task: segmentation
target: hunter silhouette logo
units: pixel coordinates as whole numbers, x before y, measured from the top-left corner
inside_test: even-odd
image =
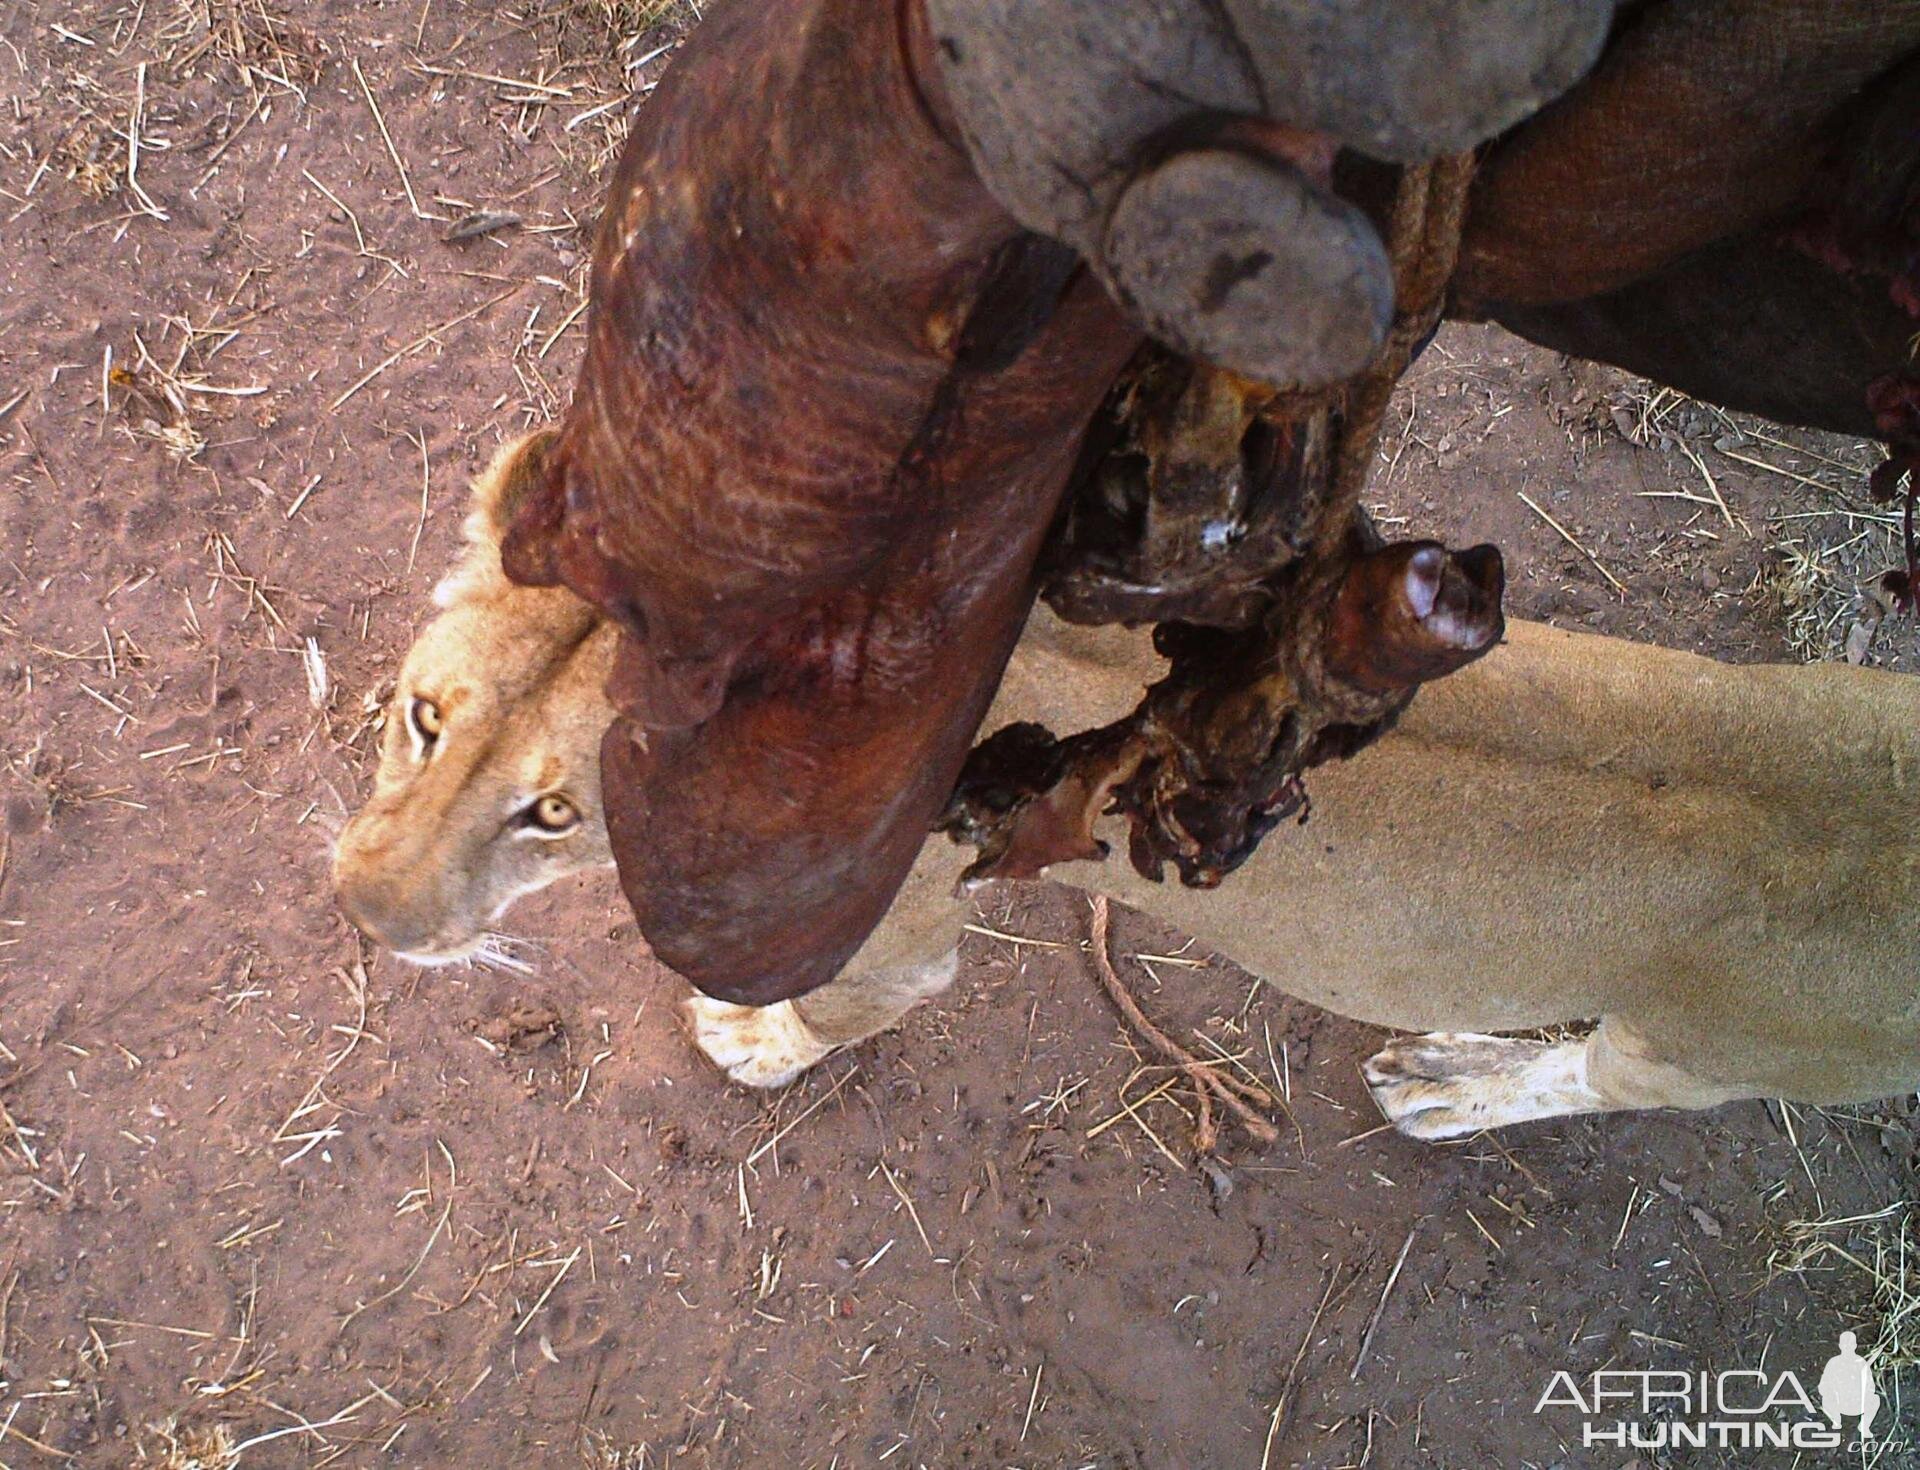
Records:
[[[1839,1429],[1843,1417],[1859,1416],[1858,1432],[1863,1441],[1869,1437],[1871,1425],[1881,1404],[1870,1366],[1857,1352],[1857,1335],[1851,1331],[1843,1331],[1839,1339],[1840,1352],[1826,1363],[1818,1384],[1822,1411],[1833,1426]]]
[[[1826,1362],[1812,1393],[1792,1370],[1744,1368],[1696,1370],[1599,1369],[1581,1379],[1565,1369],[1555,1372],[1533,1408],[1536,1414],[1552,1409],[1578,1411],[1582,1446],[1673,1451],[1687,1449],[1749,1450],[1775,1448],[1811,1451],[1862,1449],[1876,1445],[1871,1432],[1882,1403],[1869,1362],[1858,1352],[1858,1334],[1848,1330],[1839,1334],[1839,1352]],[[1858,1421],[1851,1437],[1842,1426],[1849,1419]]]

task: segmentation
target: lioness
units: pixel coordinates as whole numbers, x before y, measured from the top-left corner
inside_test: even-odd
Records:
[[[1727,666],[1694,656],[1515,622],[1502,649],[1425,691],[1377,752],[1315,774],[1313,823],[1273,837],[1218,891],[1144,881],[1121,860],[1060,864],[1052,875],[1150,910],[1308,1000],[1362,1021],[1429,1033],[1395,1040],[1365,1066],[1381,1109],[1408,1135],[1440,1139],[1526,1119],[1632,1107],[1701,1107],[1759,1095],[1838,1103],[1898,1093],[1920,1085],[1920,848],[1911,835],[1912,784],[1920,780],[1920,680],[1843,666]],[[371,938],[421,961],[459,957],[518,894],[610,859],[598,808],[598,743],[612,713],[601,692],[614,635],[566,592],[516,588],[499,573],[497,542],[534,438],[508,447],[477,484],[467,545],[399,676],[374,796],[339,839],[333,874],[343,909]],[[694,996],[687,1003],[697,1043],[738,1081],[777,1086],[839,1046],[880,1031],[949,982],[966,903],[954,890],[969,853],[933,837],[883,923],[839,980],[798,1000],[756,1010]],[[1037,612],[987,725],[1027,718],[1069,732],[1122,715],[1162,667],[1143,634],[1069,627]],[[1582,1039],[1550,1043],[1477,1034],[1598,1018]]]
[[[514,900],[566,876],[613,862],[599,803],[599,741],[612,715],[601,694],[618,633],[569,591],[516,586],[500,570],[499,540],[524,481],[529,455],[545,438],[537,434],[507,445],[475,483],[462,552],[432,595],[441,612],[416,640],[399,670],[371,798],[345,828],[335,847],[333,877],[338,903],[358,927],[404,958],[427,964],[457,960],[478,951],[490,925]]]

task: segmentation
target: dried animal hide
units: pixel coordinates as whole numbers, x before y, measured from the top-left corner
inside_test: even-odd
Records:
[[[609,825],[625,891],[654,952],[715,997],[758,1004],[801,993],[830,978],[878,920],[945,802],[1031,602],[1036,561],[1087,420],[1141,338],[1066,248],[1026,232],[996,204],[939,126],[891,7],[854,0],[722,6],[702,26],[640,116],[616,177],[598,243],[586,367],[545,476],[507,540],[506,567],[522,582],[566,581],[626,629],[610,691],[621,713],[602,746]]]

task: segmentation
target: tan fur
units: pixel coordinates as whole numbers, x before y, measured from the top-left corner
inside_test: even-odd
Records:
[[[420,634],[403,662],[388,712],[373,794],[336,843],[332,877],[341,907],[372,939],[410,958],[430,963],[459,958],[478,948],[489,925],[514,899],[570,874],[612,862],[599,800],[599,742],[611,716],[600,692],[611,664],[616,634],[569,592],[511,585],[499,568],[499,539],[519,491],[550,436],[540,432],[507,445],[477,482],[462,555],[434,594],[441,613]],[[562,837],[537,834],[520,819],[532,801],[548,793],[562,795],[582,813],[579,826]],[[428,754],[409,732],[408,709],[415,698],[430,699],[442,713],[444,730]]]
[[[1122,862],[1062,864],[1050,876],[1111,894],[1194,934],[1291,993],[1353,1018],[1405,1029],[1492,1032],[1603,1018],[1569,1071],[1570,1052],[1493,1051],[1477,1036],[1420,1038],[1388,1048],[1368,1069],[1382,1107],[1409,1133],[1443,1137],[1491,1121],[1606,1108],[1708,1105],[1754,1095],[1838,1103],[1904,1092],[1920,1084],[1920,847],[1911,830],[1920,779],[1920,680],[1845,666],[1731,666],[1658,648],[1514,622],[1507,643],[1480,663],[1423,691],[1397,732],[1349,764],[1315,772],[1313,818],[1304,829],[1275,832],[1241,871],[1212,893],[1144,881]],[[1124,635],[1059,653],[1042,627],[1028,632],[1047,665],[1026,691],[1025,715],[1066,729],[1158,669],[1147,650]]]
[[[1848,667],[1734,667],[1654,648],[1514,622],[1505,647],[1423,693],[1397,732],[1350,764],[1314,773],[1312,822],[1277,833],[1217,892],[1141,880],[1122,860],[1062,865],[1052,875],[1150,910],[1297,995],[1359,1020],[1437,1034],[1402,1038],[1367,1065],[1381,1107],[1408,1133],[1437,1138],[1534,1117],[1626,1107],[1699,1106],[1759,1095],[1838,1103],[1905,1091],[1920,1083],[1920,848],[1909,831],[1920,772],[1920,681]],[[527,593],[488,581],[490,518],[481,515],[466,569],[479,591],[459,597],[410,654],[401,686],[467,689],[491,711],[500,770],[547,762],[597,802],[597,743],[611,712],[586,666],[611,655],[588,615],[564,593]],[[688,1014],[699,1045],[738,1081],[777,1086],[840,1046],[883,1029],[946,983],[967,905],[953,887],[970,854],[933,838],[883,923],[838,981],[796,1002],[759,1011],[694,998]],[[468,943],[505,896],[606,858],[604,837],[529,867],[478,818],[528,790],[524,778],[478,782],[486,796],[432,799],[391,733],[374,802],[405,829],[404,855],[348,873],[362,896],[393,882],[446,945]],[[1124,714],[1160,667],[1142,634],[1071,628],[1039,613],[1014,660],[987,725],[1033,718],[1065,732]],[[1589,1037],[1550,1045],[1479,1034],[1600,1018]],[[490,897],[453,905],[428,899],[471,885]],[[578,665],[567,678],[520,673]]]

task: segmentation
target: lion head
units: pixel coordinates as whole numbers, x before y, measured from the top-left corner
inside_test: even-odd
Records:
[[[602,691],[614,655],[617,630],[567,589],[522,587],[507,580],[500,566],[500,539],[554,436],[541,430],[505,446],[476,483],[461,556],[433,595],[440,612],[420,633],[401,666],[387,716],[372,797],[346,825],[335,847],[332,874],[338,904],[354,924],[376,942],[407,959],[433,964],[466,957],[481,947],[492,922],[516,899],[561,878],[612,862],[601,801],[599,743],[614,714]]]

